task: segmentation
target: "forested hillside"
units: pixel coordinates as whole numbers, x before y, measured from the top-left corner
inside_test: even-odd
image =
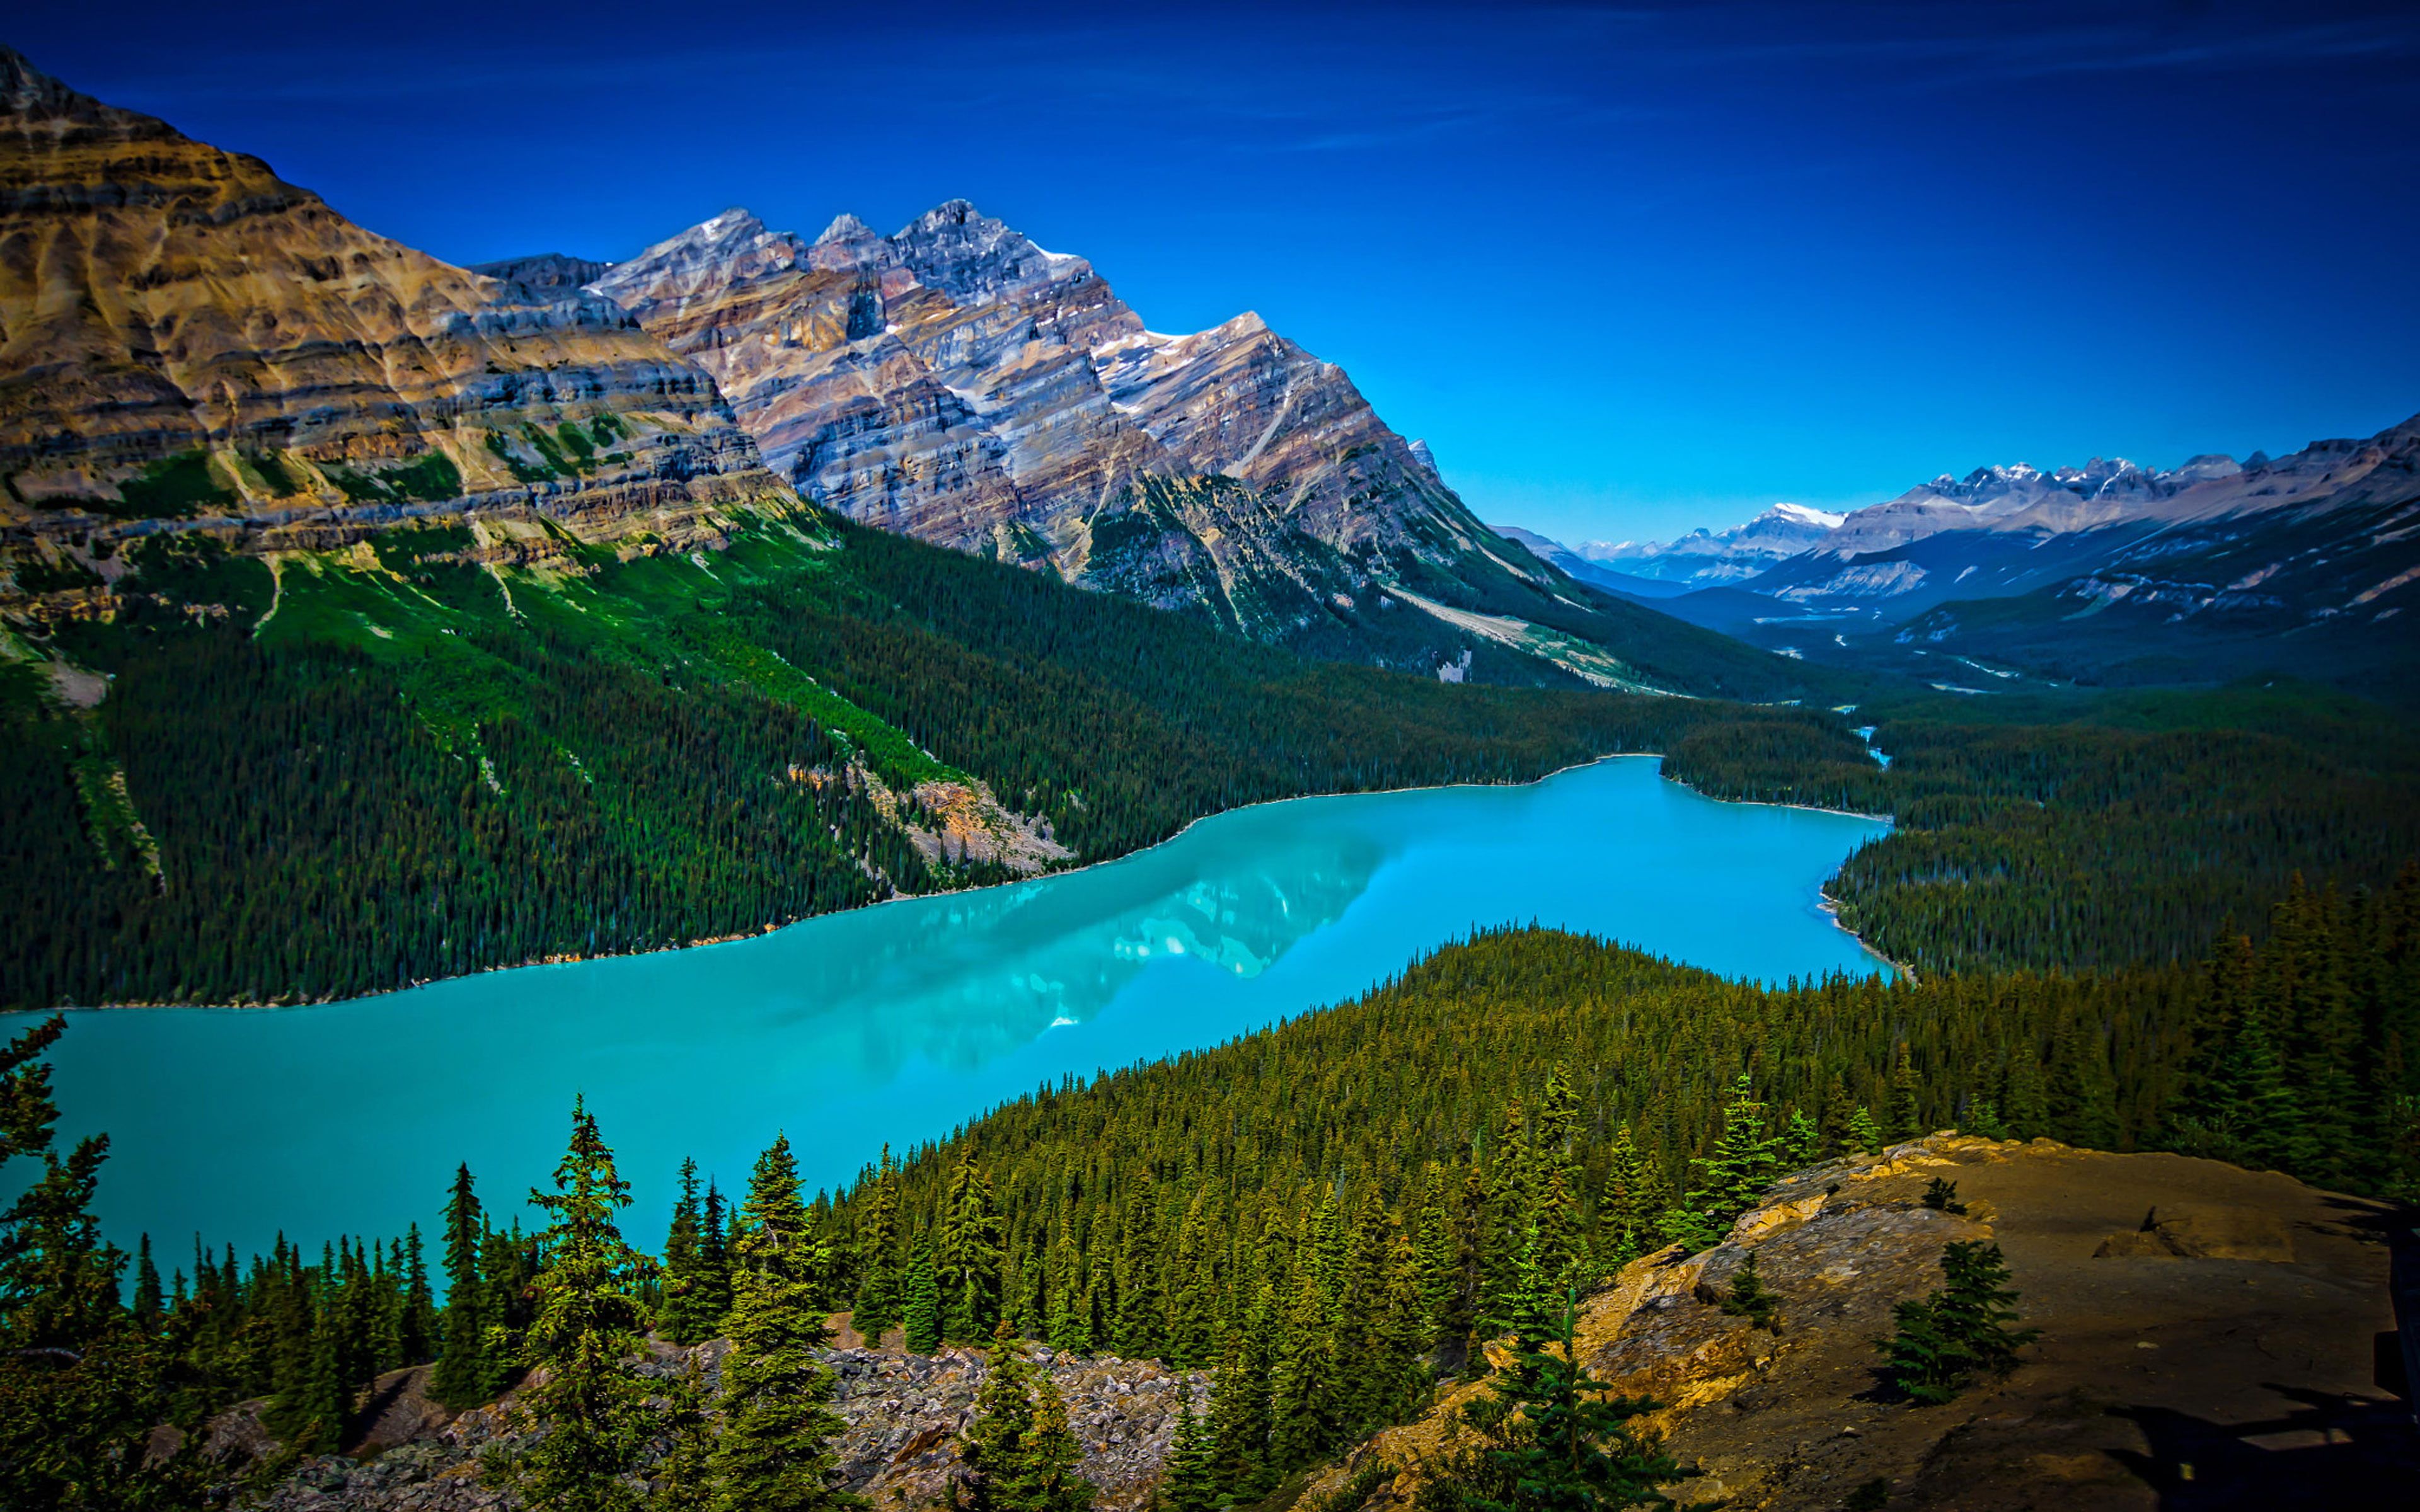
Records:
[[[1611,751],[1652,749],[1729,707],[1688,700],[1480,685],[1533,678],[1541,665],[1472,637],[1466,684],[1311,660],[1043,577],[801,512],[737,525],[724,550],[633,556],[559,538],[530,566],[487,561],[465,527],[400,528],[349,551],[240,557],[204,535],[147,537],[125,549],[110,619],[64,616],[10,638],[0,678],[7,851],[0,898],[15,924],[0,961],[0,1005],[313,1000],[525,961],[656,948],[734,934],[887,896],[1001,880],[1045,865],[1102,859],[1165,838],[1204,813],[1273,797],[1445,782],[1524,780]]]
[[[1856,852],[1827,887],[1843,921],[1884,955],[1926,973],[2018,966],[2048,971],[2187,963],[2202,957],[2229,918],[2254,926],[2283,895],[2295,872],[2381,887],[2420,850],[2420,743],[2406,721],[2376,704],[2304,687],[1997,702],[1918,697],[1878,683],[1867,713],[1890,766],[1879,767],[1847,728],[1758,711],[1697,726],[1669,749],[1666,773],[1719,796],[1812,804],[1894,815],[1894,832]]]

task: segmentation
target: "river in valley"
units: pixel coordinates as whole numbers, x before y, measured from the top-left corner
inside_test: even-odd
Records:
[[[1809,810],[1712,801],[1659,778],[1655,757],[1616,758],[1528,786],[1453,788],[1294,800],[1210,818],[1156,849],[1058,877],[826,916],[744,941],[668,952],[495,972],[344,1003],[282,1010],[120,1010],[76,1012],[53,1058],[65,1131],[113,1135],[98,1202],[109,1236],[131,1249],[138,1231],[152,1234],[163,1270],[188,1265],[194,1234],[253,1253],[281,1230],[312,1252],[334,1234],[399,1235],[411,1221],[432,1233],[457,1162],[467,1161],[500,1215],[553,1169],[575,1095],[585,1095],[638,1197],[626,1229],[645,1247],[659,1242],[679,1160],[690,1154],[730,1192],[778,1129],[792,1138],[809,1188],[846,1181],[888,1142],[903,1149],[1043,1083],[1199,1048],[1359,993],[1471,928],[1534,921],[1597,934],[1721,972],[1763,980],[1889,970],[1821,910],[1818,887],[1883,822]]]

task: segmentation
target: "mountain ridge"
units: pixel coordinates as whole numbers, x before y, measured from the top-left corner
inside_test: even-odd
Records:
[[[811,242],[736,208],[654,244],[589,285],[712,373],[771,465],[809,498],[851,517],[1206,617],[1257,639],[1297,643],[1341,634],[1401,640],[1399,606],[1423,602],[1535,620],[1561,609],[1581,620],[1606,610],[1558,569],[1508,548],[1446,485],[1431,453],[1388,427],[1342,369],[1301,349],[1249,310],[1201,332],[1154,332],[1084,258],[1045,248],[959,198],[943,202],[887,238],[845,213]]]

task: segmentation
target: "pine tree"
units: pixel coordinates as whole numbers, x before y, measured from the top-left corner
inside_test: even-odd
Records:
[[[903,1319],[905,1350],[911,1354],[930,1354],[939,1348],[943,1335],[941,1304],[932,1247],[929,1240],[919,1240],[912,1248],[903,1279]]]
[[[974,1342],[989,1335],[1000,1316],[1004,1261],[1001,1225],[991,1184],[975,1163],[970,1150],[962,1157],[950,1180],[935,1276],[940,1294],[944,1336],[954,1340]]]
[[[444,1212],[445,1241],[442,1261],[447,1280],[447,1301],[442,1316],[439,1360],[430,1381],[430,1394],[446,1406],[459,1410],[482,1404],[491,1396],[496,1374],[488,1354],[486,1302],[482,1262],[487,1223],[466,1163],[459,1165]]]
[[[653,1414],[645,1405],[655,1387],[634,1364],[644,1349],[644,1314],[634,1292],[636,1256],[621,1236],[616,1214],[631,1198],[584,1101],[575,1103],[570,1138],[551,1192],[533,1190],[530,1200],[551,1219],[540,1241],[548,1263],[537,1278],[537,1308],[525,1338],[532,1364],[543,1369],[522,1392],[522,1410],[544,1433],[512,1449],[494,1450],[485,1461],[490,1473],[531,1504],[574,1512],[608,1512],[636,1505],[639,1498],[628,1481],[651,1433]]]
[[[897,1165],[887,1142],[882,1149],[876,1180],[868,1190],[857,1221],[856,1256],[859,1283],[850,1321],[871,1348],[879,1348],[885,1333],[898,1324],[901,1303],[898,1251],[899,1230],[899,1180]]]
[[[811,1232],[791,1149],[783,1135],[758,1159],[733,1238],[735,1300],[725,1321],[732,1347],[722,1365],[721,1427],[707,1460],[714,1512],[802,1512],[863,1504],[831,1486],[839,1461],[829,1442],[846,1427],[831,1407],[836,1379],[814,1355],[831,1338],[820,1291],[828,1248]]]

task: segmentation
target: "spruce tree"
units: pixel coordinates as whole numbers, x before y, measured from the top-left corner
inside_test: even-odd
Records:
[[[1218,1446],[1208,1420],[1196,1414],[1190,1387],[1180,1382],[1178,1414],[1158,1489],[1158,1501],[1163,1512],[1216,1512],[1220,1504]]]
[[[439,1346],[440,1327],[425,1258],[423,1240],[415,1221],[410,1226],[403,1252],[403,1288],[397,1333],[397,1350],[403,1364],[421,1364],[433,1358]]]
[[[629,1479],[652,1432],[654,1415],[646,1404],[655,1388],[635,1365],[644,1347],[643,1311],[634,1292],[638,1257],[620,1234],[617,1214],[631,1199],[594,1119],[582,1101],[575,1103],[570,1138],[551,1191],[532,1190],[531,1202],[546,1211],[551,1220],[539,1240],[548,1263],[536,1279],[536,1310],[525,1335],[530,1362],[541,1370],[521,1394],[522,1412],[542,1433],[512,1448],[492,1450],[485,1461],[491,1474],[520,1494],[525,1504],[576,1512],[614,1512],[639,1504]]]
[[[1020,1343],[1003,1321],[996,1330],[984,1378],[973,1403],[973,1417],[960,1436],[961,1473],[953,1489],[953,1505],[960,1512],[1026,1512],[1026,1484],[1031,1467],[1030,1443],[1036,1426],[1032,1386],[1034,1367],[1024,1358]]]
[[[1903,1041],[1899,1045],[1890,1085],[1889,1115],[1890,1128],[1888,1138],[1895,1143],[1918,1138],[1928,1132],[1922,1125],[1919,1100],[1919,1085],[1909,1046]]]
[[[478,1405],[490,1398],[496,1377],[488,1354],[486,1300],[482,1264],[487,1222],[466,1163],[459,1165],[444,1211],[445,1240],[442,1260],[447,1281],[447,1302],[442,1313],[439,1359],[430,1380],[430,1393],[441,1402],[458,1411]]]
[[[919,1239],[911,1249],[910,1257],[903,1278],[904,1305],[903,1310],[904,1346],[908,1353],[930,1354],[939,1348],[943,1335],[941,1303],[932,1246],[929,1239]]]
[[[1090,1322],[1091,1305],[1085,1284],[1086,1267],[1074,1230],[1073,1212],[1062,1219],[1052,1249],[1047,1288],[1048,1304],[1047,1341],[1056,1351],[1088,1355],[1094,1346]]]
[[[901,1304],[898,1248],[899,1235],[899,1170],[887,1142],[882,1149],[876,1180],[866,1192],[864,1204],[858,1216],[855,1242],[859,1284],[853,1304],[852,1324],[870,1348],[879,1348],[885,1333],[898,1324]]]
[[[1746,1252],[1734,1276],[1730,1293],[1720,1303],[1720,1310],[1729,1315],[1746,1318],[1754,1327],[1776,1334],[1780,1331],[1777,1297],[1762,1284],[1758,1269],[1757,1251],[1752,1246]]]
[[[1184,1371],[1214,1364],[1217,1323],[1214,1308],[1219,1283],[1213,1258],[1217,1242],[1210,1212],[1210,1194],[1206,1186],[1196,1192],[1179,1227],[1176,1250],[1164,1278],[1166,1320],[1163,1355],[1171,1366]]]
[[[140,1235],[135,1285],[132,1300],[132,1316],[135,1326],[144,1333],[155,1333],[160,1328],[163,1313],[163,1293],[160,1275],[153,1259],[149,1236],[147,1232]]]
[[[1146,1170],[1139,1173],[1135,1187],[1127,1197],[1125,1230],[1120,1248],[1117,1281],[1117,1313],[1111,1351],[1124,1358],[1137,1360],[1156,1358],[1161,1352],[1165,1324],[1162,1307],[1162,1275],[1156,1185]]]
[[[662,1296],[655,1322],[656,1331],[674,1343],[685,1346],[702,1342],[712,1335],[705,1332],[704,1302],[699,1254],[702,1220],[700,1181],[694,1159],[684,1159],[678,1177],[678,1193],[668,1227],[661,1258]]]
[[[1821,1160],[1823,1144],[1820,1133],[1815,1123],[1803,1109],[1793,1108],[1783,1132],[1777,1150],[1777,1155],[1783,1171],[1795,1171],[1813,1165]]]
[[[1775,1142],[1766,1132],[1765,1104],[1754,1098],[1748,1074],[1744,1072],[1737,1077],[1725,1108],[1723,1127],[1709,1155],[1693,1162],[1696,1180],[1679,1207],[1669,1211],[1663,1227],[1666,1237],[1697,1252],[1719,1242],[1738,1216],[1752,1207],[1777,1172]]]
[[[1868,1109],[1859,1104],[1851,1112],[1843,1143],[1844,1149],[1852,1153],[1877,1153],[1885,1148],[1885,1140]]]
[[[1462,1408],[1459,1422],[1476,1443],[1450,1457],[1424,1482],[1422,1505],[1481,1512],[1601,1512],[1668,1501],[1658,1489],[1687,1475],[1654,1437],[1635,1423],[1662,1405],[1645,1397],[1616,1396],[1577,1365],[1574,1331],[1575,1304],[1567,1300],[1559,1339],[1547,1347],[1523,1338],[1512,1365],[1491,1381],[1489,1392]]]
[[[697,1261],[697,1274],[700,1296],[693,1326],[703,1329],[708,1338],[719,1334],[733,1302],[733,1262],[729,1242],[727,1206],[713,1179],[709,1177],[701,1219]]]
[[[1210,1420],[1219,1478],[1226,1488],[1241,1497],[1254,1497],[1266,1491],[1276,1481],[1270,1450],[1273,1408],[1270,1375],[1276,1353],[1275,1319],[1279,1306],[1273,1286],[1264,1281],[1246,1315],[1227,1337],[1213,1389]]]
[[[799,1199],[796,1163],[784,1135],[759,1158],[733,1236],[734,1302],[724,1324],[732,1346],[722,1364],[721,1426],[707,1461],[714,1512],[802,1512],[863,1504],[832,1487],[839,1461],[829,1442],[846,1427],[831,1407],[836,1379],[814,1355],[830,1337],[820,1288],[827,1248],[810,1230],[807,1211]]]
[[[1270,1372],[1270,1462],[1282,1473],[1312,1463],[1338,1446],[1344,1427],[1340,1411],[1340,1363],[1336,1357],[1332,1318],[1314,1270],[1301,1267],[1285,1315],[1277,1355]]]
[[[992,1188],[969,1149],[954,1170],[947,1196],[939,1253],[935,1256],[936,1278],[940,1294],[944,1337],[971,1343],[988,1337],[1000,1317],[1003,1272],[1002,1227]]]
[[[1616,1269],[1648,1251],[1660,1242],[1659,1224],[1672,1197],[1660,1163],[1637,1145],[1627,1123],[1619,1128],[1607,1152],[1607,1181],[1600,1206],[1607,1248],[1606,1269]]]
[[[1036,1371],[1033,1380],[1034,1403],[1031,1428],[1025,1442],[1017,1505],[1021,1512],[1089,1512],[1097,1495],[1097,1489],[1080,1474],[1081,1448],[1073,1432],[1064,1399],[1047,1372]]]
[[[1949,1242],[1940,1259],[1947,1285],[1922,1300],[1902,1301],[1895,1308],[1896,1335],[1874,1340],[1885,1358],[1884,1371],[1894,1386],[1916,1404],[1937,1405],[1950,1401],[1979,1374],[2005,1374],[2014,1367],[2016,1351],[2040,1335],[2036,1330],[2014,1328],[2016,1293],[2004,1286],[2009,1274],[1997,1244],[1973,1241]]]

